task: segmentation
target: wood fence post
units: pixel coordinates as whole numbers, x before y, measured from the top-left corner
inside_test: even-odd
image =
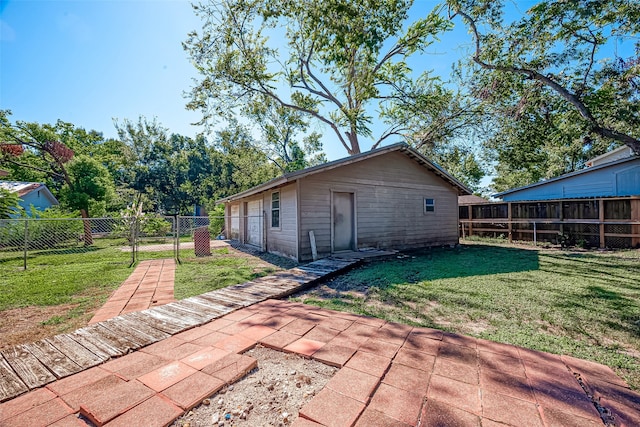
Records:
[[[473,225],[471,221],[472,221],[473,217],[473,205],[469,205],[468,214],[469,223],[468,228],[468,237],[471,237],[472,235],[473,229]]]
[[[605,226],[604,222],[605,220],[604,203],[604,199],[599,199],[599,238],[600,242],[599,246],[600,248],[604,248],[606,247],[605,242]]]
[[[511,202],[509,202],[507,203],[508,213],[508,237],[509,243],[512,243],[512,217]]]
[[[630,199],[631,217],[631,222],[640,222],[640,197],[634,197]],[[640,246],[640,224],[632,224],[631,232],[634,236],[632,237],[631,244],[632,247],[636,247]]]

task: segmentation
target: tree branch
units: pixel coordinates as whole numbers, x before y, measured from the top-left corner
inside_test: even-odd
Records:
[[[509,66],[490,64],[485,62],[480,58],[481,54],[480,38],[476,23],[469,15],[460,10],[456,10],[456,13],[463,17],[470,27],[474,38],[475,46],[475,51],[472,58],[474,62],[484,69],[521,74],[538,81],[542,83],[553,90],[568,102],[576,108],[579,113],[591,126],[591,130],[598,135],[613,139],[629,146],[636,154],[640,154],[640,140],[634,138],[629,135],[607,128],[601,125],[584,102],[576,95],[555,81],[535,70],[513,66]]]

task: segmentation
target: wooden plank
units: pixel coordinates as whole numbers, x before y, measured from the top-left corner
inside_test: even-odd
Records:
[[[186,316],[182,317],[178,314],[166,308],[166,305],[161,307],[156,307],[152,310],[149,310],[149,315],[167,322],[172,322],[178,324],[182,326],[182,330],[190,328],[199,324],[199,320],[194,319]]]
[[[185,299],[180,301],[180,306],[186,307],[196,312],[201,312],[206,313],[208,318],[212,319],[220,317],[225,313],[217,309],[213,308],[208,305],[196,302],[190,299]]]
[[[108,339],[115,343],[119,345],[121,349],[127,353],[134,351],[144,346],[144,340],[139,338],[134,334],[121,334],[113,331],[103,325],[103,321],[99,323],[91,326],[96,326],[96,332],[100,338],[105,340]]]
[[[249,305],[260,300],[264,299],[262,295],[255,295],[249,292],[244,292],[240,290],[234,290],[226,288],[217,290],[218,294],[228,297],[232,299],[235,299],[244,304]]]
[[[11,348],[3,350],[1,353],[15,372],[29,389],[33,389],[44,385],[51,382],[55,381],[55,376],[41,363],[22,345],[18,345]]]
[[[191,304],[189,302],[185,302],[181,300],[170,305],[171,308],[184,311],[188,313],[192,316],[197,319],[202,319],[201,321],[207,322],[216,317],[217,317],[217,314],[213,314],[209,312]]]
[[[188,298],[187,300],[206,307],[211,310],[219,311],[219,316],[223,316],[225,314],[229,313],[234,310],[229,307],[213,303],[199,296],[198,296]]]
[[[84,369],[75,363],[48,342],[42,340],[22,346],[34,356],[58,378],[62,378],[83,370]]]
[[[176,318],[174,314],[165,310],[161,309],[161,307],[155,307],[151,310],[148,310],[141,312],[152,318],[167,324],[171,324],[179,327],[178,331],[181,331],[190,328],[194,325],[192,319],[186,319]]]
[[[83,346],[68,335],[63,334],[43,339],[53,346],[59,351],[65,355],[75,363],[84,369],[87,369],[97,365],[109,359],[109,356],[103,352],[95,353]]]
[[[139,331],[131,326],[123,320],[116,318],[115,318],[100,322],[100,326],[107,329],[110,333],[110,335],[113,335],[121,337],[125,337],[129,340],[133,341],[137,344],[139,344],[138,348],[157,342],[158,340]]]
[[[110,357],[115,357],[123,355],[127,353],[129,349],[123,346],[117,341],[112,340],[112,339],[99,331],[97,325],[93,325],[79,329],[72,333],[70,335],[84,346],[88,348],[91,346],[90,350],[95,351],[97,350],[107,354]]]
[[[172,319],[168,319],[164,316],[158,313],[151,315],[147,309],[147,312],[139,312],[129,313],[125,315],[133,321],[144,323],[150,327],[167,333],[171,335],[175,334],[189,328],[189,327],[181,322],[179,323]]]
[[[13,398],[23,393],[28,391],[28,388],[20,378],[14,371],[6,360],[0,355],[0,402],[2,402]]]
[[[220,303],[224,302],[228,306],[234,308],[241,308],[245,306],[243,302],[227,297],[216,290],[205,294],[204,293],[203,297],[208,298],[212,298],[218,301],[213,301]]]
[[[243,307],[242,305],[235,302],[232,302],[222,298],[218,297],[214,290],[213,291],[200,295],[200,297],[215,304],[222,305],[226,307],[231,309],[231,311],[235,311],[235,310]]]
[[[273,295],[281,291],[281,289],[274,286],[257,285],[255,283],[254,285],[245,287],[237,286],[231,286],[227,288],[227,291],[232,292],[243,297],[254,298],[258,301],[268,298]]]
[[[221,288],[212,292],[219,297],[222,297],[232,302],[235,302],[243,305],[247,303],[245,296],[228,290],[228,288]]]
[[[171,336],[171,335],[161,330],[155,328],[143,322],[137,321],[133,318],[129,317],[129,314],[118,316],[117,319],[132,328],[142,333],[151,338],[156,342],[167,338]]]
[[[208,322],[207,318],[196,314],[186,310],[181,309],[173,304],[168,304],[157,308],[162,312],[166,314],[185,321],[188,322],[189,326],[195,326]]]

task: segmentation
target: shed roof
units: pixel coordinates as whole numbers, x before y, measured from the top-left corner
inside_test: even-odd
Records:
[[[596,171],[615,166],[640,159],[640,156],[633,156],[627,157],[615,161],[609,162],[561,175],[557,177],[524,186],[493,194],[492,197],[500,197],[537,187],[546,185],[569,178],[593,173]]]
[[[372,150],[351,156],[304,169],[288,173],[247,190],[219,200],[216,202],[220,203],[232,201],[253,195],[297,180],[312,175],[382,155],[392,152],[398,152],[403,154],[410,158],[437,175],[452,186],[457,189],[459,195],[466,195],[473,194],[465,186],[445,171],[416,150],[404,143],[398,143]]]

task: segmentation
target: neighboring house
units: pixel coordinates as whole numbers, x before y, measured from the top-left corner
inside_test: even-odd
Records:
[[[8,176],[9,174],[10,173],[4,170],[0,169],[0,177],[4,176]]]
[[[248,190],[218,201],[225,203],[225,222],[227,236],[258,247],[266,251],[282,255],[301,261],[312,259],[312,233],[319,258],[334,253],[368,248],[387,249],[407,249],[458,243],[458,195],[472,194],[466,187],[419,153],[405,144],[395,144],[339,160],[287,174]]]
[[[610,162],[633,156],[633,152],[631,148],[625,145],[624,145],[613,150],[601,155],[591,159],[585,163],[587,167],[591,167],[596,166]]]
[[[40,183],[12,181],[0,181],[0,188],[2,188],[17,193],[19,198],[21,199],[18,204],[25,209],[26,214],[29,215],[31,206],[38,210],[42,211],[46,209],[59,204],[58,200],[55,197],[44,184]]]
[[[606,158],[601,156],[592,160],[594,166],[522,187],[509,190],[492,195],[506,202],[569,199],[584,198],[640,196],[640,156],[623,157],[616,160],[600,162]],[[620,153],[610,152],[615,155]]]

